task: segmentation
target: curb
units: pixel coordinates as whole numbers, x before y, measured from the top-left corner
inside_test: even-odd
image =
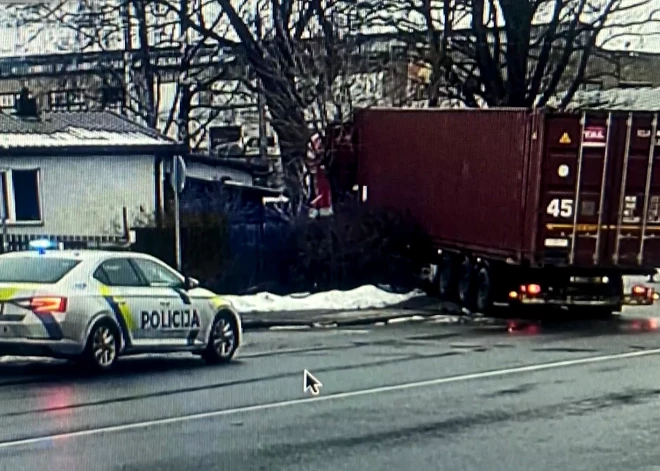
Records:
[[[361,316],[357,310],[355,317],[340,317],[334,318],[324,315],[320,320],[318,316],[310,313],[310,318],[306,320],[283,319],[279,320],[273,319],[263,319],[249,318],[247,315],[243,320],[243,326],[244,330],[264,330],[278,327],[319,328],[345,327],[369,325],[380,323],[391,323],[392,320],[400,320],[400,322],[408,322],[418,320],[424,320],[437,317],[447,317],[451,316],[468,319],[463,314],[444,311],[432,311],[410,310],[406,312],[400,311],[375,315],[365,315]],[[336,315],[346,314],[354,311],[337,311]]]

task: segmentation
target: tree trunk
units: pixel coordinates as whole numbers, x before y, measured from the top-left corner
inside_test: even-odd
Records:
[[[145,94],[145,101],[143,113],[148,127],[156,130],[158,119],[158,111],[156,107],[154,70],[151,63],[151,53],[149,39],[149,29],[150,25],[147,19],[147,13],[145,3],[138,1],[133,2],[138,24],[139,48],[139,52],[138,56],[141,63],[141,73],[142,89]]]
[[[303,180],[305,171],[304,162],[307,142],[310,132],[309,128],[300,105],[293,100],[294,95],[287,86],[294,87],[281,78],[275,78],[262,75],[260,78],[264,88],[266,104],[271,115],[271,123],[278,137],[287,196],[291,199],[295,208],[299,208],[304,202],[305,195]]]

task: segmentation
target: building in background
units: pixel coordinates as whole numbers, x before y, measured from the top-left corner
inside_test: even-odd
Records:
[[[60,241],[85,246],[102,243],[130,243],[130,230],[135,227],[157,225],[164,215],[166,178],[163,165],[183,150],[177,143],[153,130],[132,122],[110,111],[82,111],[40,112],[25,92],[18,102],[14,113],[0,112],[0,231],[7,241],[20,242],[36,238],[53,237]]]

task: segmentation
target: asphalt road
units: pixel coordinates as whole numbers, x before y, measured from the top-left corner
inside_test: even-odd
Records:
[[[126,359],[113,374],[97,378],[81,377],[70,364],[54,362],[0,364],[0,470],[361,470],[405,469],[426,470],[593,470],[598,469],[659,470],[660,460],[660,338],[654,317],[660,311],[631,311],[618,321],[511,326],[505,323],[449,325],[434,321],[367,328],[249,332],[239,360],[227,367],[207,367],[189,356]],[[324,384],[317,398],[302,392],[303,370],[308,368]]]

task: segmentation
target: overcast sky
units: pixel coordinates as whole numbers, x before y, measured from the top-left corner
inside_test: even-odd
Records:
[[[10,27],[6,21],[2,21],[3,16],[0,9],[0,56],[17,56],[56,53],[74,52],[79,48],[73,32],[65,28],[53,26]],[[635,51],[660,53],[660,12],[656,16],[657,22],[635,27],[636,35],[632,34],[618,37],[627,30],[616,29],[611,31],[618,36],[614,39],[611,34],[603,34],[600,42],[609,49],[627,49]],[[648,6],[615,19],[616,23],[623,23],[631,19],[648,18],[652,7]],[[648,4],[660,10],[660,0],[650,0]],[[640,0],[623,0],[637,3]],[[234,32],[227,31],[231,37]],[[593,0],[597,1],[609,1],[607,0]]]

